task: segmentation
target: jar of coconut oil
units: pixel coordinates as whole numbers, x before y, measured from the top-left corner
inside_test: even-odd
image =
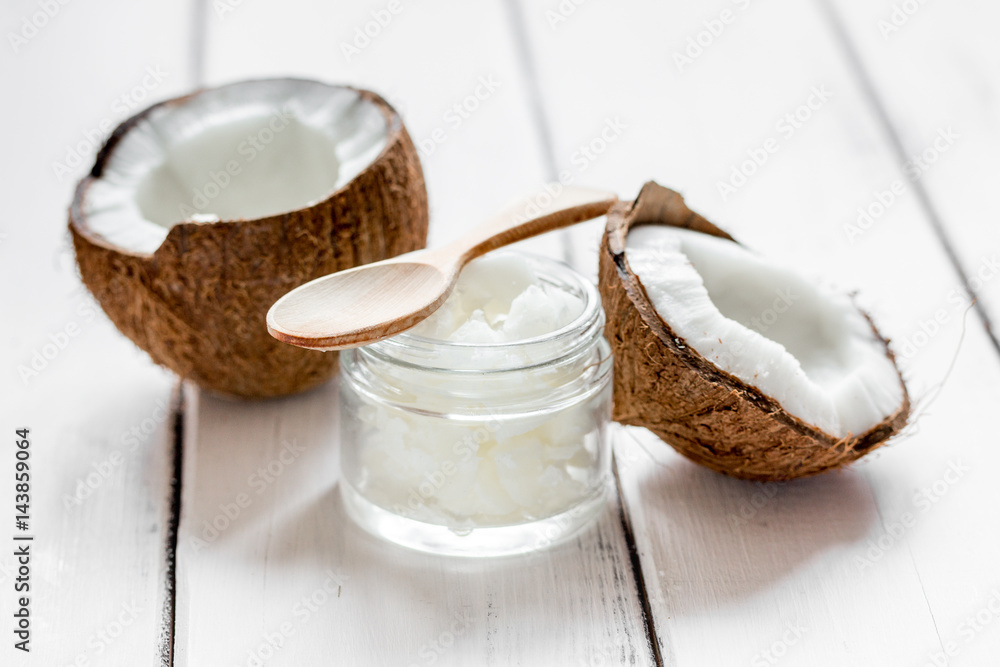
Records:
[[[606,431],[611,412],[611,355],[603,335],[604,317],[597,291],[589,281],[559,262],[508,252],[491,254],[467,265],[447,302],[427,320],[399,336],[341,353],[341,491],[347,512],[367,531],[415,549],[456,555],[485,556],[535,551],[581,530],[601,509],[610,487],[610,447]]]

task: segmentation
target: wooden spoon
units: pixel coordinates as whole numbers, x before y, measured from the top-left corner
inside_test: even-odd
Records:
[[[602,191],[553,185],[509,206],[497,216],[442,248],[421,250],[321,277],[290,291],[271,307],[266,318],[268,330],[275,339],[301,347],[320,350],[335,350],[367,344],[397,334],[418,324],[441,306],[451,292],[463,266],[473,259],[500,247],[549,231],[603,215],[618,198],[613,194]]]

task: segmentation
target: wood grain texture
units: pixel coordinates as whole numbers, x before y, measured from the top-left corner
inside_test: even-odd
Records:
[[[853,48],[861,63],[860,75],[869,81],[868,104],[881,105],[895,136],[897,179],[874,184],[869,196],[854,202],[852,223],[858,224],[858,207],[866,207],[899,180],[903,185],[899,201],[912,199],[936,219],[993,329],[995,353],[997,319],[1000,315],[1000,270],[997,263],[1000,240],[994,183],[997,173],[995,156],[1000,148],[1000,128],[995,99],[1000,90],[1000,54],[988,26],[996,24],[999,9],[995,4],[965,0],[941,8],[928,3],[900,16],[891,3],[832,2],[833,18],[851,36],[844,48]],[[1000,556],[996,527],[1000,522],[1000,513],[996,509],[996,490],[985,473],[999,461],[994,432],[975,411],[990,412],[996,404],[998,358],[967,338],[959,347],[958,334],[964,324],[972,331],[982,325],[976,312],[969,312],[960,277],[949,276],[924,295],[914,321],[901,339],[911,355],[920,356],[941,337],[961,356],[941,399],[928,412],[960,424],[964,437],[947,436],[943,423],[938,433],[937,459],[960,460],[973,471],[984,471],[948,491],[934,506],[949,504],[949,511],[928,512],[928,524],[912,547],[914,560],[922,567],[924,589],[944,642],[953,642],[958,650],[954,664],[989,664],[1000,651],[1000,638],[994,629],[970,627],[969,618],[982,611],[1000,588],[994,564]],[[857,244],[863,244],[883,221],[875,218]],[[937,575],[947,562],[962,564]]]
[[[1000,395],[997,355],[973,314],[941,239],[950,240],[988,315],[1000,315],[991,254],[1000,245],[991,195],[997,149],[995,6],[983,0],[923,4],[887,37],[878,23],[893,18],[896,0],[805,3],[714,0],[706,3],[404,3],[364,46],[344,49],[387,4],[374,1],[332,7],[296,0],[280,3],[204,3],[206,72],[211,83],[270,74],[303,75],[379,89],[402,113],[423,161],[432,206],[432,244],[447,240],[510,198],[547,180],[612,188],[628,198],[650,177],[681,190],[692,207],[778,261],[853,288],[901,353],[920,416],[908,436],[842,473],[783,485],[748,484],[713,474],[684,460],[644,430],[618,429],[615,458],[624,499],[578,540],[527,558],[475,563],[426,557],[380,544],[344,520],[337,493],[337,391],[334,383],[299,397],[244,404],[188,392],[182,533],[179,548],[176,665],[246,665],[269,650],[268,664],[635,664],[711,664],[922,665],[948,650],[955,665],[990,665],[1000,650],[995,601],[1000,594],[997,490],[989,472],[1000,465],[991,418]],[[31,92],[3,108],[5,217],[0,223],[0,258],[9,273],[2,289],[4,362],[4,433],[31,426],[36,467],[35,653],[26,657],[0,647],[3,666],[169,664],[173,637],[163,634],[165,529],[169,524],[171,378],[120,337],[81,291],[63,235],[69,191],[90,156],[61,176],[53,169],[122,108],[188,90],[201,44],[189,44],[189,4],[113,2],[98,8],[70,3],[19,51],[4,50],[4,90]],[[575,266],[596,276],[599,221],[572,235]],[[63,332],[68,343],[25,382],[17,371]],[[903,190],[857,235],[859,208],[868,209],[900,180]],[[945,149],[913,186],[908,159],[935,146]],[[11,558],[0,556],[0,615],[10,618]],[[36,2],[18,0],[7,7],[10,27],[39,10]],[[522,246],[556,258],[564,253],[550,234]],[[711,34],[689,62],[675,58],[706,30]],[[763,162],[738,186],[732,173],[755,156]],[[62,504],[90,479],[96,487],[80,504]],[[646,604],[657,646],[647,645]],[[0,497],[11,498],[10,480],[2,475]],[[968,317],[955,367],[942,388]]]
[[[177,665],[253,665],[253,656],[273,656],[267,665],[317,664],[326,658],[365,665],[584,664],[603,659],[609,664],[652,665],[615,502],[589,532],[563,545],[521,558],[474,560],[434,557],[390,545],[362,532],[344,514],[337,485],[339,463],[338,388],[334,382],[303,396],[246,404],[200,396],[196,431],[188,441],[181,546],[178,556],[179,587]]]
[[[5,4],[0,77],[7,98],[2,110],[3,156],[0,160],[3,216],[0,220],[0,262],[3,266],[0,394],[3,398],[0,494],[4,500],[0,581],[0,614],[5,619],[0,664],[12,667],[125,664],[146,667],[161,664],[166,529],[169,522],[172,376],[157,368],[110,324],[78,280],[65,225],[73,183],[89,169],[101,141],[118,122],[141,106],[188,88],[189,4],[176,2],[79,4],[55,2],[56,13],[15,51],[8,38],[41,10],[38,3],[19,1]],[[11,619],[14,612],[13,506],[13,429],[31,428],[32,454],[32,652],[14,651]]]
[[[902,173],[900,178],[874,185],[868,199],[857,202],[851,232],[860,244],[868,230],[879,224],[878,208],[871,205],[880,197],[892,208],[898,199],[914,199],[937,223],[994,328],[1000,320],[1000,272],[997,255],[1000,244],[1000,227],[995,223],[1000,209],[994,194],[997,175],[996,157],[1000,149],[1000,116],[996,111],[996,99],[1000,92],[1000,52],[990,31],[984,27],[1000,22],[1000,5],[980,0],[965,0],[940,7],[927,2],[903,9],[886,0],[872,2],[837,0],[824,3],[834,30],[858,78],[865,83],[866,100],[878,112]]]
[[[900,176],[900,166],[818,6],[792,2],[657,6],[636,2],[586,5],[562,21],[524,3],[558,169],[617,190],[623,198],[650,178],[681,190],[690,205],[753,248],[803,272],[828,276],[844,288],[862,288],[861,300],[899,349],[919,332],[928,312],[947,307],[950,320],[902,363],[918,401],[918,421],[907,436],[846,472],[778,486],[740,483],[708,473],[685,461],[644,431],[623,431],[616,443],[620,475],[638,546],[665,664],[765,664],[779,654],[786,664],[921,664],[953,642],[970,662],[996,648],[995,635],[976,631],[968,643],[960,623],[986,606],[997,582],[986,562],[1000,551],[990,477],[976,472],[996,465],[988,416],[998,397],[997,368],[983,330],[971,327],[948,385],[928,407],[953,358],[961,331],[961,311],[947,301],[958,281],[923,209],[903,199],[853,244],[844,229],[875,188]],[[690,63],[673,59],[725,9],[730,23]],[[596,268],[596,228],[574,245],[580,266]],[[764,162],[724,197],[718,186],[755,155]]]

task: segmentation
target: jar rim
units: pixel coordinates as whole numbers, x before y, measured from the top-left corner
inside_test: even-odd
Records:
[[[565,289],[581,299],[582,305],[581,311],[572,321],[553,331],[520,340],[496,343],[457,342],[425,337],[407,331],[354,350],[365,354],[373,354],[389,361],[427,370],[442,370],[450,372],[466,371],[479,373],[518,370],[544,365],[571,355],[594,338],[603,334],[604,315],[598,290],[594,283],[563,262],[532,253],[513,251],[499,251],[505,254],[511,254],[527,258],[532,264],[541,280]],[[486,368],[435,367],[419,362],[426,357],[440,355],[442,350],[455,350],[461,355],[500,355],[506,352],[534,353],[535,363]],[[545,354],[547,347],[551,347],[551,353]]]

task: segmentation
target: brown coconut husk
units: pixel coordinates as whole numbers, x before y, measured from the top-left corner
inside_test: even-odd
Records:
[[[734,241],[731,236],[687,207],[679,194],[651,181],[644,186],[635,202],[618,202],[609,213],[600,251],[600,289],[607,318],[606,335],[614,351],[614,419],[623,424],[646,427],[689,459],[721,473],[748,480],[779,481],[808,476],[845,465],[874,450],[904,428],[910,415],[910,399],[897,366],[904,399],[898,410],[867,432],[838,439],[786,412],[775,400],[719,368],[686,344],[657,313],[638,278],[629,267],[625,251],[627,231],[637,224],[660,224],[686,228]],[[895,367],[895,359],[887,343],[872,323],[872,330]]]
[[[101,151],[90,174],[79,183],[71,206],[69,224],[81,277],[113,323],[156,362],[214,392],[253,399],[304,391],[329,379],[337,370],[337,355],[298,348],[278,342],[268,334],[264,318],[271,304],[291,289],[323,275],[425,247],[428,225],[428,202],[418,154],[399,116],[382,97],[367,91],[357,91],[381,110],[389,126],[386,147],[370,166],[323,201],[303,209],[257,219],[205,223],[185,222],[173,226],[161,246],[151,255],[132,252],[110,245],[90,229],[81,208],[90,185],[99,178],[119,139],[156,106],[181,105],[198,93],[163,102],[120,124]]]

